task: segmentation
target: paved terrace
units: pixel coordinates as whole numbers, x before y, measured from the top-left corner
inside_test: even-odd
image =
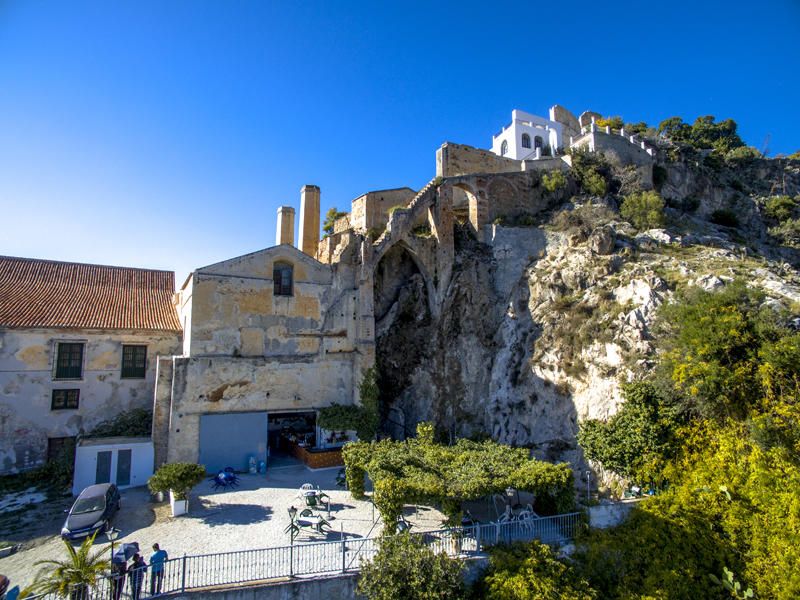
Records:
[[[122,493],[122,507],[113,525],[122,532],[116,543],[138,542],[148,560],[152,543],[159,543],[172,559],[182,556],[235,551],[289,545],[288,536],[283,532],[289,521],[287,509],[291,506],[303,508],[302,501],[297,498],[299,485],[307,482],[318,486],[331,497],[331,524],[333,532],[323,535],[303,532],[294,543],[340,540],[342,530],[348,538],[359,538],[380,534],[381,524],[373,525],[373,506],[369,501],[354,501],[349,492],[335,485],[336,468],[312,472],[303,466],[290,466],[271,469],[267,475],[241,475],[239,487],[231,491],[212,491],[212,483],[206,480],[196,488],[191,499],[189,514],[175,518],[170,517],[169,503],[153,504],[146,488],[129,489]],[[36,571],[32,566],[35,561],[62,557],[65,551],[58,536],[59,525],[52,538],[44,543],[0,560],[0,572],[9,577],[12,583],[23,587],[32,581]],[[436,509],[422,507],[405,511],[416,531],[439,529],[444,517]],[[108,549],[106,536],[98,536],[97,547]]]

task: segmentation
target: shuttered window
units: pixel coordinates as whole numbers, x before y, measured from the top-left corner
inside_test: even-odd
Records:
[[[147,345],[123,345],[121,378],[145,378],[146,374],[147,358]]]
[[[84,343],[78,343],[58,342],[57,347],[57,354],[55,374],[55,379],[80,379],[82,375],[83,359]]]

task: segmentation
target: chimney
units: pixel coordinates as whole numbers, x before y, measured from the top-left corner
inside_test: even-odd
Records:
[[[301,190],[300,225],[298,247],[302,252],[312,257],[316,257],[318,249],[320,226],[320,187],[313,185],[305,185]]]
[[[289,206],[280,206],[277,211],[277,216],[276,245],[287,244],[292,246],[294,235],[294,227],[295,209]]]

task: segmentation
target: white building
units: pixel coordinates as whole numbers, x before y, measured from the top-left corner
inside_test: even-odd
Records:
[[[73,494],[78,495],[86,487],[100,483],[114,483],[120,488],[143,486],[153,473],[154,461],[153,441],[149,438],[126,437],[112,437],[110,438],[84,439],[79,442],[76,449],[73,485]]]
[[[558,122],[534,115],[515,109],[512,113],[511,123],[505,127],[493,137],[492,150],[497,155],[517,160],[533,159],[554,154],[556,150],[562,147],[562,124]]]

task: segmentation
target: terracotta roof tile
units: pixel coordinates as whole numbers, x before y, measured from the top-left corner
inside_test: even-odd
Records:
[[[0,327],[15,328],[73,328],[155,330],[180,331],[181,327],[172,300],[174,289],[174,272],[0,256]]]

